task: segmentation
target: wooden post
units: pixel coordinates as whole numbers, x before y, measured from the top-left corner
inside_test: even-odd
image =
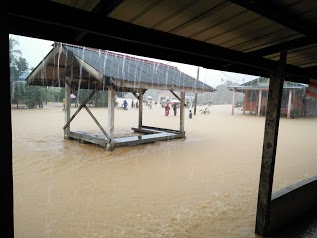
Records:
[[[197,105],[197,93],[195,93],[195,99],[194,104],[195,102],[194,107],[194,111],[193,115],[196,115]],[[197,82],[199,79],[199,72],[200,68],[198,65],[197,72]]]
[[[138,128],[141,129],[142,127],[143,121],[142,123],[143,115],[143,99],[144,89],[140,89],[139,92],[139,115],[138,124]]]
[[[185,114],[185,92],[181,92],[180,110],[180,132],[183,133],[184,133],[184,122],[185,116],[184,118]]]
[[[262,89],[259,90],[258,105],[258,113],[257,111],[258,116],[260,116],[261,108],[262,93]]]
[[[288,104],[287,113],[287,118],[290,118],[291,116],[291,109],[292,95],[292,89],[290,89],[289,92]]]
[[[272,76],[270,80],[269,89],[268,101],[265,125],[264,138],[262,154],[262,159],[260,176],[257,207],[255,232],[261,235],[265,235],[269,233],[271,202],[272,188],[274,173],[276,151],[281,104],[282,95],[285,70],[286,58],[286,51],[281,52],[278,67],[273,71]]]
[[[232,115],[234,115],[235,101],[235,87],[232,92]]]
[[[3,80],[4,85],[1,91],[2,99],[2,109],[4,109],[4,113],[2,113],[2,117],[1,130],[3,134],[1,140],[2,146],[6,148],[0,153],[2,153],[0,165],[1,167],[1,185],[2,189],[1,191],[2,205],[3,203],[2,210],[2,216],[5,217],[5,222],[2,221],[3,226],[3,230],[2,234],[5,234],[6,237],[14,237],[14,219],[13,182],[12,157],[12,132],[11,109],[10,78],[10,60],[9,47],[8,32],[3,29],[0,34],[0,36],[3,48],[2,47],[1,62],[1,68],[2,76],[8,80]],[[4,63],[8,61],[8,65]]]
[[[109,87],[108,90],[108,124],[107,128],[108,132],[108,142],[106,146],[106,150],[109,151],[113,151],[115,148],[115,144],[113,143],[114,135],[114,116],[115,98],[115,91],[113,88]]]
[[[197,107],[197,93],[195,93],[194,106],[194,115],[196,115]]]
[[[246,107],[245,103],[246,103],[245,97],[247,97],[247,92],[249,91],[245,90],[244,92],[243,105],[243,114],[245,114],[245,107]]]
[[[70,113],[71,101],[70,97],[71,91],[71,85],[70,83],[71,79],[66,79],[65,77],[65,125],[70,119]],[[67,137],[70,131],[70,122],[65,129],[64,132],[64,133]]]
[[[109,87],[108,90],[108,133],[110,140],[113,140],[114,136],[114,114],[115,96],[115,90],[113,88]]]

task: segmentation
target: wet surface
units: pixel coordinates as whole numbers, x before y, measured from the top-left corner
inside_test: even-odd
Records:
[[[63,134],[64,118],[61,104],[48,104],[43,109],[27,110],[12,110],[15,237],[31,238],[38,237],[180,237],[259,237],[254,234],[256,205],[263,141],[264,117],[245,115],[238,111],[236,115],[231,116],[231,106],[212,106],[210,115],[198,114],[189,120],[187,108],[185,120],[186,139],[181,139],[159,142],[133,147],[118,148],[112,152],[91,144],[78,143],[72,140],[64,140]],[[316,129],[316,118],[308,119],[281,119],[273,190],[275,191],[306,178],[316,175],[317,167],[315,144],[315,136],[311,132]],[[164,116],[164,109],[154,105],[152,109],[144,108],[143,125],[160,127],[179,130],[179,116]],[[131,127],[137,126],[138,110],[115,111],[115,131],[120,134],[131,133]],[[86,111],[79,113],[71,125],[71,129],[95,133],[101,132]],[[310,226],[289,231],[292,235],[286,237],[313,237],[308,234],[311,229],[316,235],[316,218]],[[107,109],[90,108],[102,126],[107,124]]]

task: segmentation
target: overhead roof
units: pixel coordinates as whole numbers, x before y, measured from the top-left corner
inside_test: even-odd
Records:
[[[30,1],[17,2],[13,0],[8,2],[9,33],[74,44],[156,58],[201,66],[208,68],[254,75],[268,77],[276,67],[280,51],[285,49],[288,53],[286,69],[287,73],[287,80],[306,83],[312,78],[317,78],[317,1],[305,0],[278,0],[274,1],[260,0],[255,1],[251,0],[199,0],[195,1],[189,0],[110,0],[106,1],[94,0],[88,1],[80,0]]]
[[[109,51],[95,49],[62,43],[54,43],[54,47],[31,73],[27,78],[28,84],[32,85],[64,87],[65,83],[63,79],[67,78],[71,79],[71,86],[76,89],[80,88],[93,89],[98,85],[100,90],[108,86],[113,87],[121,91],[135,91],[138,89],[156,89],[176,91],[194,92],[199,93],[216,91],[214,88],[182,72],[175,67],[161,63],[130,56]]]

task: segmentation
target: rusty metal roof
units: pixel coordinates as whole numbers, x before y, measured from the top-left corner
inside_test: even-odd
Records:
[[[56,0],[43,2],[29,1],[17,4],[13,1],[9,1],[9,33],[45,39],[122,52],[201,66],[206,68],[269,77],[276,66],[281,50],[286,50],[288,54],[286,68],[288,80],[305,83],[311,78],[317,78],[317,1],[303,0],[282,0],[270,1],[260,0],[256,1],[248,0],[195,0],[151,0],[117,0],[101,1],[97,0],[89,1]]]

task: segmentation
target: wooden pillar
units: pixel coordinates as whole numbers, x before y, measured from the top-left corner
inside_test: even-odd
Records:
[[[195,93],[195,99],[194,110],[193,115],[196,115],[197,105],[197,93]],[[199,74],[200,68],[198,65],[197,70],[197,82],[199,79]]]
[[[184,127],[185,111],[185,92],[181,92],[180,108],[180,132],[183,133],[184,133]]]
[[[247,97],[247,92],[249,91],[245,90],[244,92],[243,105],[243,114],[245,114],[245,110],[246,104],[245,106],[246,100],[245,98]]]
[[[70,114],[71,100],[70,96],[71,92],[71,79],[67,78],[65,78],[65,125],[70,119]],[[65,129],[64,132],[67,137],[70,130],[70,122]]]
[[[287,118],[290,118],[291,116],[291,109],[292,95],[292,89],[290,89],[289,92],[288,104],[287,111]]]
[[[259,90],[258,105],[258,113],[257,111],[258,116],[260,116],[261,108],[262,94],[262,89]]]
[[[2,231],[3,237],[14,237],[14,215],[13,190],[12,155],[12,129],[11,116],[10,77],[10,60],[9,47],[8,32],[3,29],[0,34],[1,43],[2,45],[1,62],[0,66],[3,79],[7,79],[2,82],[4,84],[1,91],[2,99],[2,111],[5,110],[2,114],[1,130],[3,134],[1,139],[2,145],[6,149],[3,149],[1,153],[2,153],[0,165],[1,169],[1,185],[2,209],[2,216],[6,219],[2,220],[3,227]]]
[[[194,115],[196,115],[197,107],[197,96],[198,98],[197,93],[195,93],[194,106]]]
[[[234,115],[235,101],[235,87],[232,92],[232,115]]]
[[[274,173],[276,151],[281,104],[282,95],[285,70],[286,56],[286,52],[282,52],[280,55],[280,59],[277,68],[273,71],[269,86],[268,102],[267,109],[265,125],[264,138],[262,154],[262,159],[259,185],[257,207],[255,232],[261,235],[265,235],[269,233],[271,202],[272,188]]]
[[[108,127],[107,125],[108,134],[110,138],[110,140],[113,140],[114,138],[114,115],[115,97],[115,89],[114,89],[110,87],[108,89]]]
[[[140,130],[142,127],[143,123],[142,119],[143,121],[143,99],[144,89],[140,89],[139,92],[139,112],[138,127]]]

